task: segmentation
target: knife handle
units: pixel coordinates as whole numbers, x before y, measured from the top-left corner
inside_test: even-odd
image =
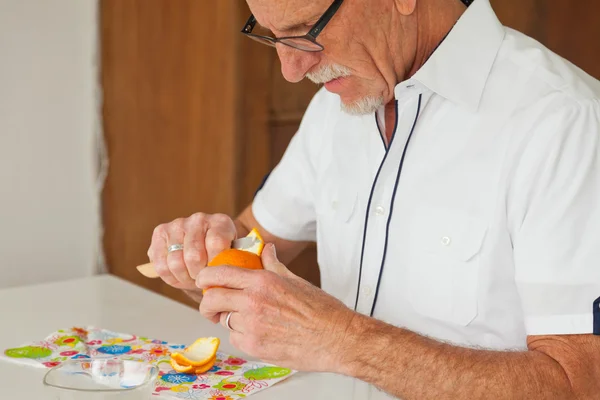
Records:
[[[148,278],[158,278],[159,276],[155,270],[154,265],[153,263],[145,263],[147,264],[140,265],[136,267],[139,272],[143,275]]]

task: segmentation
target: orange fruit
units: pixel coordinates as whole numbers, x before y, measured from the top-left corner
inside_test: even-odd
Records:
[[[206,266],[212,266],[227,265],[250,269],[263,269],[263,268],[260,256],[264,247],[264,241],[255,227],[246,237],[253,239],[248,245],[247,247],[236,249],[226,249],[215,256]]]
[[[216,355],[220,342],[219,338],[213,337],[207,338],[199,338],[191,345],[185,348],[183,352],[175,352],[171,353],[171,359],[175,361],[176,364],[183,367],[187,366],[198,367],[204,366],[216,357]],[[172,362],[172,366],[175,367]]]
[[[234,249],[228,249],[221,252],[210,261],[207,265],[208,267],[215,266],[227,265],[250,269],[263,269],[261,258],[257,255],[244,250]]]
[[[226,249],[215,256],[207,265],[209,267],[226,265],[249,269],[256,270],[263,269],[261,258],[262,251],[264,247],[264,241],[255,227],[246,237],[252,237],[254,240],[250,247],[237,249]],[[203,293],[207,290],[206,288]]]

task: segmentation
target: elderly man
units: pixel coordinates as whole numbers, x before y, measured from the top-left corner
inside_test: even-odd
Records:
[[[241,350],[269,362],[305,371],[325,371],[353,376],[402,399],[600,399],[600,337],[600,306],[593,303],[600,295],[600,83],[533,40],[501,25],[486,0],[247,0],[253,13],[242,33],[277,49],[285,79],[295,83],[306,77],[325,86],[312,100],[300,127],[282,159],[257,194],[253,203],[235,220],[223,215],[198,214],[157,227],[148,254],[165,283],[184,290],[200,303],[200,314],[231,329],[230,341]],[[256,225],[269,243],[263,253],[264,272],[228,267],[203,268],[213,256]],[[303,281],[285,267],[311,240],[317,243],[323,291]],[[201,287],[222,286],[201,298]],[[172,244],[183,244],[183,251],[166,252]]]

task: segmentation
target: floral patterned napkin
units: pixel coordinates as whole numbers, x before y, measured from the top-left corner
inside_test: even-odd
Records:
[[[119,358],[129,360],[143,360],[157,365],[159,369],[159,377],[156,382],[153,395],[161,397],[200,400],[236,400],[263,390],[292,375],[294,371],[268,364],[251,362],[219,352],[214,367],[206,373],[197,376],[179,373],[173,370],[170,363],[170,351],[183,349],[185,345],[168,343],[164,341],[91,327],[83,328],[75,327],[54,332],[41,341],[28,344],[21,347],[8,349],[0,355],[0,359],[34,366],[51,368],[68,359],[88,358],[93,357]]]

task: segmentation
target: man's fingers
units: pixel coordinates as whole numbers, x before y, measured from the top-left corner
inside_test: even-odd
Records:
[[[168,266],[167,259],[167,240],[168,236],[166,230],[166,225],[162,224],[155,228],[152,237],[152,242],[148,252],[148,256],[150,260],[154,265],[155,270],[163,281],[170,285],[174,285],[177,283],[177,279],[171,272]]]
[[[232,331],[239,333],[244,333],[244,329],[243,318],[240,312],[231,312],[231,317],[229,312],[225,312],[220,314],[220,323],[227,329],[231,328]],[[229,316],[229,327],[227,324],[227,319]]]
[[[167,264],[172,274],[176,277],[179,282],[186,284],[194,281],[190,275],[186,266],[182,250],[174,251],[167,254]],[[167,231],[167,245],[169,246],[179,244],[184,244],[185,232],[183,219],[178,219],[169,224]]]
[[[291,273],[286,266],[281,263],[277,258],[276,252],[275,245],[271,243],[265,245],[262,253],[261,258],[262,263],[265,270],[273,272],[281,276],[285,276]]]
[[[196,285],[198,288],[205,289],[215,287],[223,287],[231,289],[244,289],[253,286],[258,274],[263,273],[265,271],[250,270],[243,268],[228,266],[213,266],[215,267],[204,268],[200,271],[196,279]]]
[[[207,255],[207,262],[210,262],[218,253],[231,247],[231,243],[236,237],[236,230],[235,225],[231,219],[225,215],[219,214],[215,214],[210,217],[210,226],[206,234],[205,243]]]
[[[199,271],[206,266],[208,260],[205,243],[206,234],[208,229],[208,222],[205,215],[199,213],[191,216],[186,222],[186,233],[184,239],[183,259],[187,268],[189,274],[191,278],[195,279]]]
[[[221,288],[216,287],[208,290],[205,293],[199,309],[201,314],[208,319],[214,321],[216,316],[222,313],[227,313],[230,311],[239,311],[239,309],[243,307],[243,303],[245,298],[241,290]]]

